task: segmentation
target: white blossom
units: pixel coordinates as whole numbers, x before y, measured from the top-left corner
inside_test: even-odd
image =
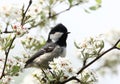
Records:
[[[19,7],[18,9],[18,6],[14,4],[7,4],[0,7],[0,17],[3,22],[8,23],[9,22],[10,23],[18,21],[22,20],[21,19],[21,11]]]
[[[63,75],[63,77],[61,77],[60,81],[66,80],[68,78],[72,76],[75,76],[76,75],[76,71],[72,66],[71,62],[67,59],[66,58],[58,57],[60,58],[55,58],[52,62],[51,61],[49,65],[51,69],[51,71],[52,71],[56,73],[59,73],[59,71],[62,71]]]
[[[28,33],[28,29],[27,28],[23,26],[18,23],[14,24],[12,26],[13,31],[15,32],[18,37],[20,37],[26,33]]]
[[[103,39],[102,41],[100,36],[98,37],[91,37],[86,39],[81,43],[77,46],[79,46],[78,53],[78,57],[83,59],[86,58],[98,56],[98,55],[104,46],[104,44]]]
[[[93,84],[98,81],[98,78],[95,72],[95,71],[87,69],[88,70],[85,70],[80,74],[76,77],[81,80],[81,81],[86,83],[89,84]]]

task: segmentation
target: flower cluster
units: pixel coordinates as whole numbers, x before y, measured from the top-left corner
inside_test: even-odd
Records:
[[[32,18],[32,19],[36,17],[37,17],[37,16],[42,10],[42,5],[41,7],[42,3],[41,5],[37,3],[38,4],[33,4],[31,8],[29,10],[28,9],[27,16],[31,16]]]
[[[60,57],[59,58],[55,58],[54,60],[49,63],[49,67],[52,69],[42,70],[44,71],[40,70],[38,71],[33,73],[33,76],[36,80],[39,80],[40,84],[50,84],[50,83],[54,84],[58,84],[60,82],[64,81],[73,76],[74,76],[78,75],[76,74],[76,70],[72,67],[71,63],[68,59]],[[37,82],[39,81],[35,81]]]
[[[13,35],[11,35],[7,34],[9,35],[3,34],[1,35],[0,36],[0,50],[2,51],[3,50],[7,50],[9,48],[12,38],[13,40]],[[12,45],[11,48],[12,50],[14,47],[14,45]]]
[[[60,79],[60,81],[63,81],[67,79],[72,76],[75,76],[76,75],[76,71],[72,66],[71,62],[67,59],[66,58],[58,57],[60,58],[55,58],[52,62],[51,61],[49,65],[50,67],[52,72],[55,73],[57,74],[55,75],[62,73],[63,75]]]
[[[6,23],[10,23],[18,21],[22,20],[21,19],[21,12],[19,7],[18,9],[18,6],[14,4],[11,5],[9,4],[5,5],[4,5],[0,7],[0,17],[2,21]]]
[[[78,51],[79,53],[79,57],[83,59],[85,59],[98,56],[103,48],[104,47],[104,43],[103,40],[99,40],[101,39],[97,37],[95,38],[91,38],[93,37],[86,39],[79,45],[75,44],[76,48],[80,51]]]
[[[34,36],[35,35],[29,36],[31,35],[26,35],[25,38],[22,38],[21,42],[25,50],[26,52],[27,50],[27,55],[29,52],[30,55],[34,53],[40,49],[45,43],[45,39],[41,36],[40,35]]]
[[[88,70],[85,70],[80,74],[76,77],[79,79],[80,79],[82,84],[93,84],[98,81],[96,74],[95,75],[94,71],[90,70],[86,69]]]
[[[28,33],[28,29],[23,26],[19,24],[14,24],[12,27],[13,31],[15,32],[18,37],[20,37],[27,33]]]
[[[11,58],[13,59],[8,59],[7,62],[4,74],[6,75],[0,80],[0,84],[8,84],[12,81],[14,81],[13,76],[18,76],[20,71],[21,71],[24,65],[24,63],[20,61],[17,60],[17,59]],[[0,59],[0,75],[1,77],[3,66],[4,66],[4,62],[5,60],[4,59]]]
[[[0,84],[9,84],[12,80],[11,76],[5,76],[5,77],[1,79],[3,80],[0,80]]]

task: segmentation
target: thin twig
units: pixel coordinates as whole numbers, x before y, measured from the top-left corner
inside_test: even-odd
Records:
[[[60,15],[60,14],[70,10],[72,8],[79,5],[80,3],[81,2],[77,3],[73,5],[72,5],[65,9],[55,14],[51,15],[50,9],[49,11],[49,15],[48,13],[49,17],[48,15],[47,19],[50,19],[56,16]],[[40,23],[40,22],[28,28],[29,29],[34,28],[32,27],[37,27]]]
[[[5,33],[6,32],[8,31],[8,27],[9,23],[6,23]]]
[[[5,32],[0,32],[0,34],[7,33],[14,33],[14,31],[3,31]]]
[[[86,65],[87,59],[84,59],[83,63],[83,67]]]
[[[1,80],[4,75],[6,65],[9,53],[13,43],[16,37],[15,35],[11,41],[11,43],[8,49],[8,50],[5,51],[5,57],[6,55],[4,65],[2,73],[0,77]]]
[[[34,76],[39,82],[40,84],[41,82],[41,81],[39,77],[38,77],[36,73]]]
[[[76,80],[77,82],[82,83],[78,78],[75,77],[77,76],[73,76],[67,80],[64,81],[59,84],[64,84],[72,80]]]
[[[0,34],[5,33],[14,33],[14,31],[8,31],[8,29],[9,23],[6,23],[6,26],[4,31],[0,32]]]
[[[49,14],[48,20],[49,19],[59,15],[60,14],[70,10],[72,8],[79,5],[80,3],[81,2],[74,4],[75,5],[70,5],[67,9],[60,11],[60,12],[53,15]]]
[[[44,68],[40,68],[45,76],[45,79],[46,77],[48,81],[49,80],[50,81],[47,75],[43,69]]]
[[[117,45],[119,44],[120,40],[120,39],[119,39],[114,46],[116,49],[120,50],[120,49]]]
[[[114,47],[116,47],[120,41],[120,39],[115,43]]]
[[[32,3],[32,0],[30,0],[28,5],[26,9],[23,13],[21,23],[22,27],[24,24],[24,22],[26,14],[29,8]]]
[[[49,19],[59,15],[60,14],[65,12],[71,9],[71,7],[68,8],[60,12],[53,15],[50,15],[50,13],[48,19],[49,17]]]

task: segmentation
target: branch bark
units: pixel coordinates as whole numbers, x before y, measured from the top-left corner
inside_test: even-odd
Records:
[[[1,80],[4,75],[5,77],[4,71],[5,73],[5,69],[7,62],[8,56],[13,43],[16,37],[15,35],[11,41],[11,43],[8,49],[8,50],[5,51],[5,60],[4,65],[1,76],[0,77]]]

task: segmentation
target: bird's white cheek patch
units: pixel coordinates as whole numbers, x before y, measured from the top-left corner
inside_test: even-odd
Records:
[[[64,34],[61,32],[57,32],[55,33],[50,35],[50,39],[54,42],[58,41],[58,39]]]

